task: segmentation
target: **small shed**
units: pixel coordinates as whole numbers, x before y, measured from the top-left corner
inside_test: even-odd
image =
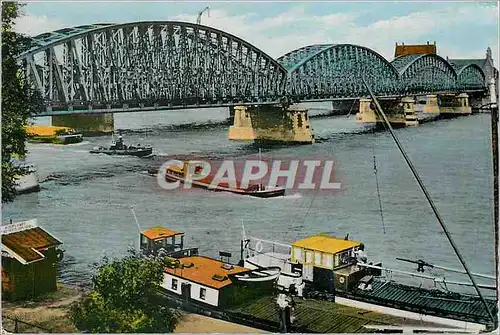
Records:
[[[37,219],[4,225],[2,229],[2,295],[5,300],[17,300],[35,297],[56,290],[57,274],[57,263],[62,260],[63,255],[63,251],[57,248],[63,243],[57,239],[43,229],[37,226]]]

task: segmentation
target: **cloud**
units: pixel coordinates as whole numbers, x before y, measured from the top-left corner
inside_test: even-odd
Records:
[[[474,4],[465,4],[458,6],[448,6],[444,8],[433,8],[380,20],[373,20],[369,12],[365,12],[363,17],[360,13],[349,12],[318,15],[308,15],[303,6],[297,6],[277,15],[260,19],[257,13],[235,15],[223,10],[212,10],[209,18],[205,13],[200,23],[228,32],[245,40],[276,58],[288,52],[306,45],[329,43],[350,43],[365,46],[376,51],[389,60],[393,58],[395,43],[418,44],[436,41],[439,53],[444,52],[443,57],[448,56],[455,58],[483,58],[488,47],[496,48],[498,36],[484,36],[485,44],[483,48],[470,48],[470,40],[476,38],[473,30],[479,26],[496,25],[498,21],[498,13],[496,8]],[[446,36],[454,33],[459,36],[458,30],[470,27],[468,36],[461,37],[458,47],[455,42],[448,42]],[[196,15],[177,15],[172,19],[196,22]],[[496,50],[492,54],[497,57]]]
[[[307,5],[303,4],[294,6],[273,16],[263,15],[259,10],[266,7],[257,7],[249,12],[241,14],[236,14],[224,9],[213,9],[203,14],[201,24],[228,32],[254,45],[273,57],[277,58],[292,50],[311,44],[338,43],[348,43],[361,45],[373,49],[389,60],[393,58],[395,42],[403,42],[407,44],[418,44],[436,41],[440,56],[454,58],[483,58],[487,47],[492,47],[493,55],[497,61],[498,33],[489,27],[495,27],[498,31],[498,12],[497,7],[463,3],[447,5],[443,7],[426,6],[419,11],[382,19],[374,19],[376,14],[375,6],[354,12],[330,12],[312,15],[307,12]],[[16,27],[18,31],[33,35],[73,25],[45,16],[26,15],[20,18]],[[196,22],[197,14],[177,14],[164,19],[179,21]],[[478,36],[479,29],[483,35]],[[146,16],[140,20],[148,20]]]

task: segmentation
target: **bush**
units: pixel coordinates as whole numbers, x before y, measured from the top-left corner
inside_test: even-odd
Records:
[[[93,290],[70,308],[70,318],[79,330],[94,333],[169,333],[174,330],[180,317],[179,313],[171,311],[168,307],[157,304],[157,289],[163,279],[164,269],[159,261],[143,258],[131,251],[125,258],[110,262],[106,257],[98,267],[93,280]]]

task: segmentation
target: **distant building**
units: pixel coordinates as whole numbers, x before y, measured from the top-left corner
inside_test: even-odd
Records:
[[[406,45],[403,43],[400,45],[396,44],[394,57],[404,56],[414,54],[437,54],[437,50],[436,43],[435,41],[434,44],[430,44],[428,41],[427,44],[419,45]]]
[[[57,280],[57,263],[62,259],[63,251],[56,248],[63,243],[38,226],[35,219],[2,226],[2,298],[8,300],[17,300],[37,297],[43,294],[57,290],[56,282]]]
[[[487,87],[493,78],[495,85],[495,91],[497,98],[499,93],[499,72],[497,68],[495,68],[494,63],[492,56],[491,48],[489,46],[486,51],[486,57],[483,59],[452,59],[446,58],[449,63],[457,69],[461,68],[470,64],[476,64],[482,69],[485,74],[485,84]]]

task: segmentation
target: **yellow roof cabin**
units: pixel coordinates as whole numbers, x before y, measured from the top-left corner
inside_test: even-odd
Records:
[[[306,238],[292,243],[292,246],[304,249],[326,253],[335,255],[335,254],[351,249],[355,247],[359,247],[361,243],[356,241],[341,239],[335,237],[322,234],[318,234],[318,235]]]
[[[25,126],[25,129],[29,136],[54,136],[56,135],[56,131],[62,130],[66,131],[70,131],[72,129],[68,127],[51,126],[35,125],[31,125],[29,126]]]

